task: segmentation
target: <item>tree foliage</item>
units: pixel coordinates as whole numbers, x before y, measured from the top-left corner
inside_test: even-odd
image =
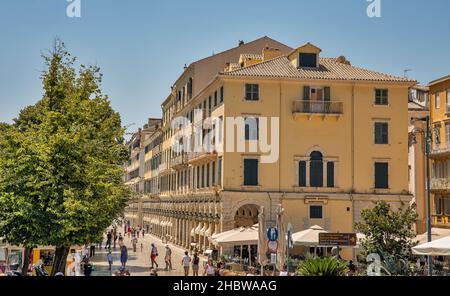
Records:
[[[380,255],[386,266],[393,266],[391,262],[402,262],[401,266],[405,265],[404,262],[411,262],[413,259],[412,248],[418,243],[414,241],[415,235],[413,226],[417,218],[417,214],[412,206],[402,207],[397,210],[393,210],[388,202],[382,201],[375,204],[374,208],[363,210],[361,214],[364,222],[356,223],[355,228],[366,236],[361,243],[362,252],[360,254],[360,261],[364,262],[368,255],[374,253]],[[392,270],[401,270],[398,268],[389,268]]]
[[[76,71],[76,60],[66,49],[63,43],[57,39],[52,53],[43,56],[46,68],[42,74],[44,96],[39,102],[22,110],[13,125],[2,125],[0,164],[0,234],[4,234],[10,243],[19,244],[28,243],[33,246],[42,245],[51,245],[61,248],[67,248],[74,245],[97,241],[104,231],[116,217],[122,213],[128,199],[129,193],[122,180],[123,172],[121,166],[128,158],[128,152],[124,143],[124,130],[121,124],[120,115],[112,109],[108,97],[101,93],[101,84],[102,76],[98,67],[80,65]]]

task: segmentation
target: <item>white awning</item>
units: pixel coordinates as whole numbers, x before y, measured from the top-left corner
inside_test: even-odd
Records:
[[[195,230],[195,234],[200,234],[200,232],[202,228],[202,223],[199,223],[196,229]]]
[[[208,237],[210,237],[212,233],[212,230],[213,224],[210,224],[208,229],[206,230],[204,235]]]
[[[212,237],[212,243],[216,245],[254,245],[258,244],[259,235],[258,226],[253,226],[251,227],[243,227],[236,229],[217,234]]]
[[[445,237],[450,236],[450,229],[438,228],[432,228],[432,232],[431,230],[432,236],[432,241],[440,239]],[[414,241],[418,241],[420,245],[428,242],[428,236],[426,231],[425,233],[417,236]]]
[[[450,236],[448,236],[428,243],[422,244],[418,246],[412,248],[412,250],[415,255],[436,256],[450,256]]]
[[[207,230],[206,226],[207,228],[206,222],[203,227],[200,231],[200,235],[205,236],[206,230]]]
[[[195,236],[195,228],[196,227],[192,228],[190,235],[193,236]]]
[[[316,225],[307,229],[293,234],[292,236],[294,244],[294,245],[301,246],[318,246],[319,244],[319,234],[322,233],[326,233],[328,232],[321,227]]]

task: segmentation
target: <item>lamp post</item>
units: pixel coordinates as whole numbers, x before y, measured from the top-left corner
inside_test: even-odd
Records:
[[[431,194],[430,190],[431,186],[430,167],[430,159],[432,139],[431,131],[430,126],[430,117],[426,116],[427,117],[418,119],[426,122],[426,128],[424,132],[422,129],[417,129],[413,131],[414,137],[413,144],[416,144],[415,137],[415,133],[420,133],[424,134],[425,142],[426,169],[426,186],[427,208],[427,241],[430,242],[432,241],[431,212]],[[432,257],[427,255],[427,267],[428,275],[432,277]]]

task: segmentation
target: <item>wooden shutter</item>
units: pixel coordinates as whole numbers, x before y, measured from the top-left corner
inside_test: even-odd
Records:
[[[299,187],[306,187],[306,162],[304,161],[300,161],[299,164]]]
[[[310,186],[313,187],[323,187],[323,163],[322,161],[313,160],[310,164]]]
[[[245,159],[244,162],[244,185],[249,186],[257,186],[258,184],[258,160],[254,159]]]
[[[381,189],[385,189],[389,188],[388,175],[388,163],[375,163],[375,188]]]
[[[303,100],[308,101],[310,100],[310,87],[308,86],[304,86]]]
[[[325,87],[324,90],[324,101],[328,102],[331,101],[331,92],[330,87]]]
[[[329,188],[333,188],[335,187],[334,182],[334,167],[334,162],[328,162],[327,165],[327,187]]]

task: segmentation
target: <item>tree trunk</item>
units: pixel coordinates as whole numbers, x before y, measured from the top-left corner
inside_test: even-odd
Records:
[[[70,248],[65,246],[61,246],[63,247],[57,247],[55,252],[55,256],[52,269],[51,276],[55,276],[58,272],[65,274],[66,268],[67,259]]]
[[[33,250],[33,248],[24,247],[24,254],[22,270],[22,276],[27,276],[28,274],[28,269],[30,262],[31,255]]]

